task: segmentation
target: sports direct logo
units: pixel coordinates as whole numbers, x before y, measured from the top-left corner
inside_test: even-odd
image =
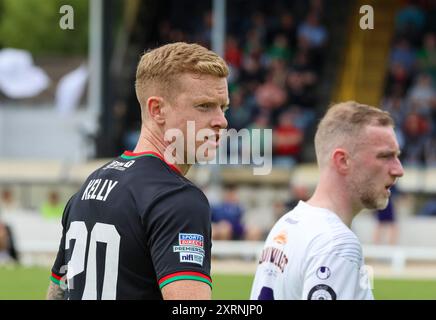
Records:
[[[182,263],[193,263],[198,264],[202,266],[205,254],[204,249],[204,237],[199,234],[183,233],[179,233],[179,245],[173,246],[173,252],[179,254],[179,261]]]
[[[196,234],[188,234],[183,233],[179,234],[179,245],[190,245],[199,247],[203,247],[204,242],[203,239],[204,239],[203,236]]]

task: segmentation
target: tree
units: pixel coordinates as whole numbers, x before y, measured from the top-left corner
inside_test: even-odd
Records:
[[[88,45],[89,7],[89,0],[0,0],[0,47],[10,47],[28,50],[34,55],[53,54],[65,54],[69,55],[86,54]],[[61,29],[59,22],[63,15],[59,10],[64,5],[70,5],[74,10],[74,30],[65,30]]]

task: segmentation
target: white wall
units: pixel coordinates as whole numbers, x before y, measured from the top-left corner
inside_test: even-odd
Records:
[[[77,162],[85,160],[87,155],[93,147],[91,141],[86,141],[84,136],[85,128],[90,128],[95,127],[95,122],[82,110],[77,111],[70,116],[62,116],[58,114],[53,106],[35,106],[31,107],[13,106],[0,106],[0,158],[31,159],[46,159],[59,160],[71,162]]]
[[[422,217],[400,216],[397,218],[398,228],[398,245],[405,246],[431,246],[436,247],[436,217]],[[368,213],[362,212],[353,220],[352,229],[356,234],[361,242],[364,244],[372,244],[374,232],[376,225],[376,221],[375,217]]]

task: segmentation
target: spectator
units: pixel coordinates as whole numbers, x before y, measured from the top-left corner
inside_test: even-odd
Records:
[[[264,80],[265,76],[265,72],[262,66],[261,67],[260,59],[257,55],[257,53],[244,54],[242,68],[239,73],[239,82],[244,85],[249,93],[253,94],[257,88]]]
[[[7,253],[8,243],[8,237],[5,225],[0,222],[0,265],[5,263],[8,262],[9,262],[10,258],[9,254]]]
[[[11,229],[2,219],[3,216],[6,216],[14,213],[18,207],[17,203],[14,200],[12,191],[9,189],[3,189],[1,194],[0,209],[0,264],[5,263],[14,262],[19,263],[19,257],[15,246],[14,237]]]
[[[230,35],[226,38],[225,53],[225,59],[227,63],[233,67],[238,69],[241,67],[242,63],[242,51],[239,46],[237,39],[234,36]]]
[[[272,29],[268,36],[269,40],[273,39],[275,35],[280,34],[284,35],[286,38],[287,42],[291,48],[296,46],[296,41],[295,37],[296,35],[295,26],[295,22],[292,13],[285,11],[280,14],[279,22],[277,27]]]
[[[233,128],[239,131],[241,129],[247,127],[251,121],[251,111],[249,107],[244,104],[244,95],[241,89],[235,89],[230,96],[230,107],[226,113],[226,117],[228,122],[228,127]]]
[[[285,202],[284,206],[285,212],[287,212],[293,210],[297,205],[299,201],[307,201],[310,197],[310,195],[307,187],[303,185],[299,184],[291,184],[291,186],[290,190],[291,196],[289,200]]]
[[[309,13],[306,19],[299,27],[297,33],[299,38],[303,38],[307,40],[311,48],[318,48],[323,47],[327,39],[327,32],[324,26],[320,26],[319,18],[317,14],[313,12],[314,13]]]
[[[250,136],[251,150],[252,154],[257,155],[261,155],[265,157],[272,157],[271,153],[267,150],[265,150],[266,143],[265,138],[265,129],[270,129],[270,119],[268,113],[260,113],[256,115],[256,116],[254,121],[249,125],[248,129],[250,132]],[[254,139],[254,132],[255,128],[260,130],[259,135],[259,139]]]
[[[296,126],[294,121],[295,117],[292,111],[285,111],[279,117],[279,121],[278,125],[273,132],[273,139],[274,153],[275,157],[273,161],[274,164],[290,168],[298,161],[300,160],[300,155],[303,138],[303,132],[298,128]]]
[[[270,61],[269,68],[268,68],[272,76],[273,82],[277,84],[280,88],[285,88],[288,72],[288,64],[286,60],[279,58],[275,58],[271,60]]]
[[[418,216],[429,217],[436,217],[436,198],[432,197],[434,198],[431,198],[426,202],[422,208],[418,213]]]
[[[268,49],[266,53],[269,59],[280,59],[286,61],[290,61],[292,56],[292,54],[291,49],[290,49],[288,40],[285,34],[280,33],[275,36],[272,44]]]
[[[396,17],[396,30],[402,35],[406,37],[411,40],[417,39],[425,24],[425,15],[422,9],[416,5],[412,3],[410,3],[399,11]]]
[[[65,204],[60,201],[60,198],[58,193],[54,191],[52,191],[48,194],[48,198],[46,202],[44,202],[41,208],[41,213],[44,218],[49,219],[60,219],[62,216],[63,211]]]
[[[394,121],[395,125],[394,129],[400,148],[403,149],[405,145],[405,139],[403,131],[403,126],[405,119],[407,115],[407,106],[402,97],[398,95],[392,94],[392,95],[383,99],[382,104],[382,109],[389,112]]]
[[[310,61],[309,62],[309,57],[307,52],[301,50],[296,53],[296,54],[293,61],[291,69],[301,74],[303,78],[304,83],[306,86],[310,86],[315,85],[318,79],[316,72],[313,67]]]
[[[388,95],[398,95],[404,97],[407,91],[411,84],[412,80],[412,76],[401,63],[393,63],[389,66],[389,70],[387,80],[387,86],[386,91]]]
[[[374,234],[374,244],[380,244],[383,242],[382,238],[385,233],[387,236],[387,243],[391,245],[397,244],[398,236],[398,228],[395,216],[395,210],[393,201],[391,197],[386,208],[381,210],[377,210],[375,214],[377,219],[376,228]],[[391,189],[393,192],[394,188]]]
[[[404,100],[400,95],[396,94],[393,94],[383,99],[382,104],[382,109],[390,113],[390,114],[393,119],[396,126],[396,127],[400,127],[403,125],[407,112],[407,106]]]
[[[434,133],[426,142],[424,148],[424,157],[426,166],[434,168],[436,168],[436,133]]]
[[[274,74],[269,72],[266,82],[259,86],[256,90],[255,94],[257,103],[260,107],[266,111],[271,111],[278,108],[283,107],[286,101],[287,96],[285,90],[276,83],[274,81]]]
[[[262,43],[266,43],[267,31],[266,21],[265,16],[261,11],[256,11],[252,14],[251,19],[251,24],[250,29],[253,30],[261,42]]]
[[[407,74],[412,74],[414,70],[416,62],[416,54],[414,50],[411,46],[408,40],[404,38],[401,38],[395,42],[390,55],[390,65],[394,65],[398,64],[404,67]]]
[[[222,203],[212,207],[212,238],[215,240],[259,240],[262,236],[261,230],[257,227],[244,225],[243,220],[244,210],[238,200],[236,187],[232,185],[227,187],[224,193],[224,199]]]
[[[205,12],[203,16],[203,19],[201,28],[200,28],[196,38],[196,42],[201,45],[207,48],[210,48],[211,43],[211,39],[213,20],[213,16],[211,11],[210,10],[206,12]]]
[[[13,194],[11,190],[7,188],[6,188],[2,190],[0,200],[0,214],[5,215],[12,213],[18,209],[19,209],[19,205],[18,204],[15,200]]]
[[[423,165],[423,157],[424,147],[427,135],[430,133],[430,121],[425,117],[413,111],[406,117],[403,127],[404,129],[405,140],[404,163],[411,165]]]
[[[308,82],[307,82],[307,77],[305,77],[304,73],[296,71],[292,71],[288,74],[287,83],[287,90],[288,104],[293,104],[301,106],[310,109],[314,106],[315,102],[313,96],[307,89]]]
[[[420,74],[416,79],[416,83],[410,90],[407,97],[410,105],[414,106],[416,112],[422,115],[426,116],[430,116],[433,110],[436,106],[436,91],[432,85],[432,81],[431,77],[427,74]]]
[[[3,263],[8,263],[12,262],[19,263],[19,258],[18,253],[15,246],[14,239],[11,228],[4,223],[0,221],[0,265]]]
[[[436,83],[436,33],[432,32],[425,35],[423,42],[423,47],[419,50],[417,55],[418,57],[418,67],[421,72],[429,73],[432,77],[433,83]]]

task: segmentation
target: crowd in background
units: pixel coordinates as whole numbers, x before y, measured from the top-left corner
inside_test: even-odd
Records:
[[[402,159],[405,166],[436,166],[436,38],[435,5],[428,7],[426,1],[411,1],[398,12],[395,22],[395,35],[390,53],[385,92],[385,96],[382,102],[382,107],[391,113],[396,123],[396,130],[400,146],[403,152]]]
[[[230,68],[229,84],[230,108],[226,114],[230,129],[256,129],[273,128],[273,164],[290,168],[296,163],[303,160],[303,143],[312,143],[307,137],[313,131],[319,102],[318,91],[325,58],[325,48],[328,42],[328,31],[323,24],[323,1],[294,1],[290,4],[283,1],[277,1],[271,4],[260,1],[252,1],[247,8],[245,3],[241,1],[228,4],[232,7],[227,10],[227,25],[224,57]],[[207,9],[202,15],[202,19],[191,23],[174,19],[162,21],[159,26],[159,37],[162,43],[180,41],[197,42],[211,49],[212,12]],[[134,141],[138,133],[136,128],[134,132],[127,132],[125,141],[130,142]],[[131,143],[125,147],[132,147]]]

